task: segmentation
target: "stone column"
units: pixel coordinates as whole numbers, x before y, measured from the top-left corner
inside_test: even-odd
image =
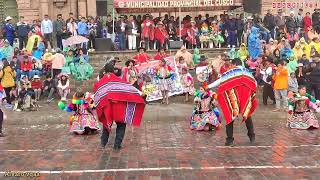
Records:
[[[96,2],[96,0],[87,0],[87,12],[88,16],[91,16],[96,17],[97,13]]]
[[[38,1],[40,2],[40,9],[39,7],[40,13],[40,18],[43,18],[45,14],[49,14],[49,2],[48,1],[50,0],[42,0]]]
[[[78,3],[78,15],[80,16],[87,17],[88,13],[87,15],[87,1],[85,0],[79,0]]]

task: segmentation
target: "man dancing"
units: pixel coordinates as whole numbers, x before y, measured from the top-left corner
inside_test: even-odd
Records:
[[[256,92],[257,84],[255,79],[249,71],[245,68],[241,67],[241,62],[235,60],[235,64],[228,66],[229,68],[220,76],[222,77],[209,85],[209,88],[217,88],[218,100],[226,121],[226,132],[227,136],[225,146],[234,146],[233,129],[233,125],[234,121],[238,116],[242,116],[247,128],[248,132],[247,134],[249,138],[251,143],[255,143],[255,136],[253,124],[251,115],[254,112],[258,105],[256,98]]]
[[[117,124],[116,135],[115,141],[113,149],[116,151],[122,148],[121,144],[125,134],[126,124],[131,124],[135,126],[139,126],[141,122],[145,106],[145,103],[138,90],[130,84],[126,82],[119,77],[114,74],[114,65],[112,59],[106,63],[105,68],[105,72],[103,76],[94,86],[94,94],[95,92],[94,100],[99,121],[103,124],[103,130],[101,138],[101,145],[104,149],[108,141],[111,128],[113,121]]]

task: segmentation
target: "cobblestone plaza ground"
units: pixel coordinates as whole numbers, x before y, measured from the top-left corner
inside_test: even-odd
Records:
[[[128,126],[123,144],[123,149],[119,152],[114,152],[112,148],[115,130],[105,151],[100,149],[100,135],[76,136],[68,133],[68,114],[59,110],[54,102],[49,105],[43,104],[39,112],[7,112],[8,118],[4,124],[6,137],[0,139],[0,179],[5,179],[3,176],[6,171],[31,171],[40,172],[40,179],[50,179],[54,180],[61,179],[114,179],[145,180],[176,179],[299,179],[317,179],[320,174],[320,130],[303,131],[297,130],[290,130],[286,128],[286,113],[271,113],[272,107],[260,106],[254,116],[254,120],[256,136],[256,143],[252,146],[247,138],[245,125],[237,121],[235,128],[235,147],[225,147],[225,128],[218,130],[216,134],[208,132],[198,132],[189,130],[189,123],[188,119],[192,110],[192,104],[173,103],[169,106],[153,104],[147,106],[142,125],[138,128]]]

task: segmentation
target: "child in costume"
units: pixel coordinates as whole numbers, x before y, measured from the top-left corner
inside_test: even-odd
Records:
[[[208,48],[206,47],[208,47],[209,37],[209,28],[207,23],[205,22],[203,22],[201,28],[201,34],[199,38],[201,43],[202,43],[202,47]]]
[[[211,41],[209,43],[209,47],[211,48],[216,47],[220,48],[222,43],[224,43],[224,39],[221,35],[221,31],[219,27],[219,23],[218,25],[217,21],[213,21],[210,27],[211,29],[210,33],[209,38]]]
[[[188,102],[189,100],[189,95],[193,95],[195,91],[194,85],[194,81],[192,75],[188,72],[188,68],[183,66],[182,71],[180,75],[181,83],[183,90],[183,91],[185,94],[185,102]]]
[[[289,98],[289,115],[290,115],[287,121],[287,126],[292,129],[304,129],[315,128],[319,128],[319,125],[318,120],[313,111],[314,109],[318,114],[320,111],[320,107],[318,107],[319,101],[310,95],[306,93],[306,86],[300,86],[297,93],[290,97]]]
[[[169,99],[168,101],[169,96],[168,95],[171,88],[172,80],[171,82],[172,72],[171,74],[172,68],[168,65],[167,64],[166,60],[163,59],[161,62],[160,66],[157,70],[157,77],[159,80],[159,88],[161,91],[163,98],[162,104],[167,103],[165,104],[169,104]]]
[[[71,103],[66,107],[63,102],[59,102],[58,106],[59,106],[60,109],[65,110],[68,112],[72,112],[73,110],[73,114],[70,118],[70,132],[74,133],[79,135],[92,134],[100,130],[99,124],[96,118],[94,110],[93,95],[89,93],[84,94],[79,88],[76,93],[74,95]]]
[[[195,97],[194,101],[196,104],[193,113],[191,117],[190,125],[190,129],[195,130],[199,130],[212,131],[220,127],[221,123],[220,119],[219,110],[215,107],[214,102],[215,104],[216,95],[215,93],[211,93],[206,83],[205,82],[201,88],[200,86],[200,91],[195,92]]]

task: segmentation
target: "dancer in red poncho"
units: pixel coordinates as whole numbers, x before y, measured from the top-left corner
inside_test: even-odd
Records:
[[[138,90],[129,83],[116,76],[114,73],[114,67],[111,62],[107,62],[105,66],[105,73],[103,77],[94,85],[94,102],[96,106],[96,110],[99,121],[103,123],[103,129],[101,139],[101,145],[103,149],[106,146],[113,121],[115,121],[117,125],[115,142],[113,149],[116,150],[120,150],[122,141],[124,137],[126,126],[126,124],[131,124],[135,126],[139,126],[141,122],[145,106],[145,103]]]
[[[213,88],[217,87],[218,101],[225,118],[226,122],[226,132],[227,136],[225,146],[233,146],[233,140],[234,142],[233,133],[233,125],[234,121],[238,116],[242,116],[245,123],[248,131],[247,135],[248,135],[251,143],[255,143],[255,136],[253,124],[251,115],[254,112],[258,105],[256,98],[256,91],[257,85],[256,81],[250,72],[245,68],[241,67],[241,60],[236,61],[234,65],[230,65],[226,71],[222,74],[220,79],[209,85],[209,88]]]

